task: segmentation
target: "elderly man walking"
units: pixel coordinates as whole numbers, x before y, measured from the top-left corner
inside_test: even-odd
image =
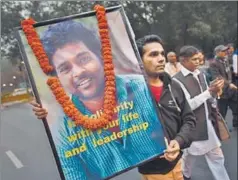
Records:
[[[214,107],[214,97],[220,94],[221,89],[224,85],[224,79],[217,79],[208,86],[205,76],[202,72],[199,71],[199,62],[200,58],[198,49],[192,46],[185,46],[181,48],[179,56],[182,66],[181,71],[175,75],[173,79],[177,81],[181,86],[189,103],[191,108],[195,115],[197,120],[197,124],[195,132],[193,133],[194,139],[190,147],[184,150],[182,165],[185,180],[191,180],[192,167],[195,161],[196,156],[204,155],[215,180],[229,180],[229,177],[224,166],[224,158],[223,153],[220,147],[221,145],[220,141],[217,136],[212,122],[217,120],[212,116],[212,112]]]
[[[181,67],[181,64],[177,61],[177,57],[175,52],[170,52],[167,54],[167,58],[168,62],[166,63],[164,71],[168,73],[171,77],[175,75],[176,73],[180,71]]]

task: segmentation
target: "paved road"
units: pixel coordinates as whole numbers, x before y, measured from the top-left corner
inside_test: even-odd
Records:
[[[1,180],[60,180],[54,160],[46,134],[41,132],[45,132],[42,122],[37,121],[30,109],[29,105],[25,104],[14,105],[1,111],[0,138],[0,158],[1,165],[0,169],[1,173]],[[223,148],[226,160],[225,164],[229,173],[231,180],[237,180],[237,131],[233,129],[232,138],[223,144]],[[213,178],[203,157],[199,157],[196,162],[192,177],[193,180],[212,180]],[[136,168],[112,179],[115,180],[140,180],[140,175],[138,174]],[[229,127],[231,127],[231,114],[229,111],[227,118]],[[19,162],[11,156],[11,152],[21,161]],[[17,164],[15,166],[10,158]]]

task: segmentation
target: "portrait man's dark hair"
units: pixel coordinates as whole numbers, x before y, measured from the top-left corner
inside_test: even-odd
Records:
[[[50,25],[46,31],[43,34],[41,38],[44,48],[48,57],[52,64],[52,57],[57,50],[57,49],[61,48],[67,44],[81,42],[85,44],[91,52],[92,51],[100,60],[101,58],[101,44],[99,40],[99,38],[95,31],[92,30],[83,25],[81,22],[77,22],[72,20],[68,20],[68,21],[61,22],[53,25]]]

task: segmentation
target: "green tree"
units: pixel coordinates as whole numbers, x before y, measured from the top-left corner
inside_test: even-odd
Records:
[[[14,34],[14,27],[20,26],[20,21],[27,17],[31,16],[38,22],[71,15],[92,10],[94,4],[99,3],[108,6],[123,4],[125,11],[137,38],[138,38],[151,33],[158,34],[164,39],[166,48],[168,50],[178,50],[182,45],[189,44],[195,45],[201,48],[208,54],[212,52],[214,47],[219,44],[225,44],[230,42],[237,43],[237,2],[208,2],[204,1],[190,2],[184,2],[138,1],[122,1],[118,2],[114,1],[64,1],[66,2],[58,1],[18,1],[5,1],[1,3],[2,30],[1,43],[2,43],[1,54],[7,59],[16,64],[16,60],[20,58],[20,54]]]
[[[19,25],[20,20],[23,19],[22,14],[23,8],[21,4],[21,3],[13,1],[6,1],[1,3],[1,19],[2,23],[1,30],[1,53],[2,57],[6,57],[7,58],[13,63],[16,63],[12,60],[15,59],[20,55],[18,54],[20,54],[18,49],[16,48],[17,46],[17,42],[15,38],[15,34],[14,33],[13,28]]]

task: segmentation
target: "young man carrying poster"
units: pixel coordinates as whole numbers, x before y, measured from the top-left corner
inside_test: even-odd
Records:
[[[94,180],[103,179],[115,173],[128,168],[153,157],[161,151],[164,139],[161,126],[154,108],[153,102],[143,76],[131,74],[129,75],[116,75],[117,106],[112,120],[107,127],[101,129],[93,132],[76,125],[66,115],[56,121],[60,127],[54,127],[54,131],[58,135],[53,137],[66,180]],[[96,34],[81,23],[74,21],[66,21],[51,26],[45,31],[41,39],[48,57],[54,67],[62,85],[71,95],[71,100],[81,113],[93,117],[100,116],[103,102],[104,86],[104,72],[101,55],[101,45]],[[41,108],[38,104],[33,102],[34,110],[37,117],[40,119],[47,117],[47,110]],[[186,121],[188,125],[194,127],[193,114],[188,112],[190,122]],[[185,138],[185,144],[189,143],[189,140]]]
[[[142,175],[144,180],[183,180],[183,177],[181,165],[181,158],[182,154],[181,149],[189,147],[192,141],[192,134],[195,128],[195,117],[191,109],[179,84],[172,80],[168,74],[164,72],[165,62],[165,54],[161,38],[155,35],[149,35],[137,40],[137,46],[144,65],[145,70],[148,76],[148,81],[157,104],[158,104],[159,115],[162,125],[163,125],[166,138],[169,139],[169,145],[167,150],[164,156],[147,163],[139,167],[139,171]]]

